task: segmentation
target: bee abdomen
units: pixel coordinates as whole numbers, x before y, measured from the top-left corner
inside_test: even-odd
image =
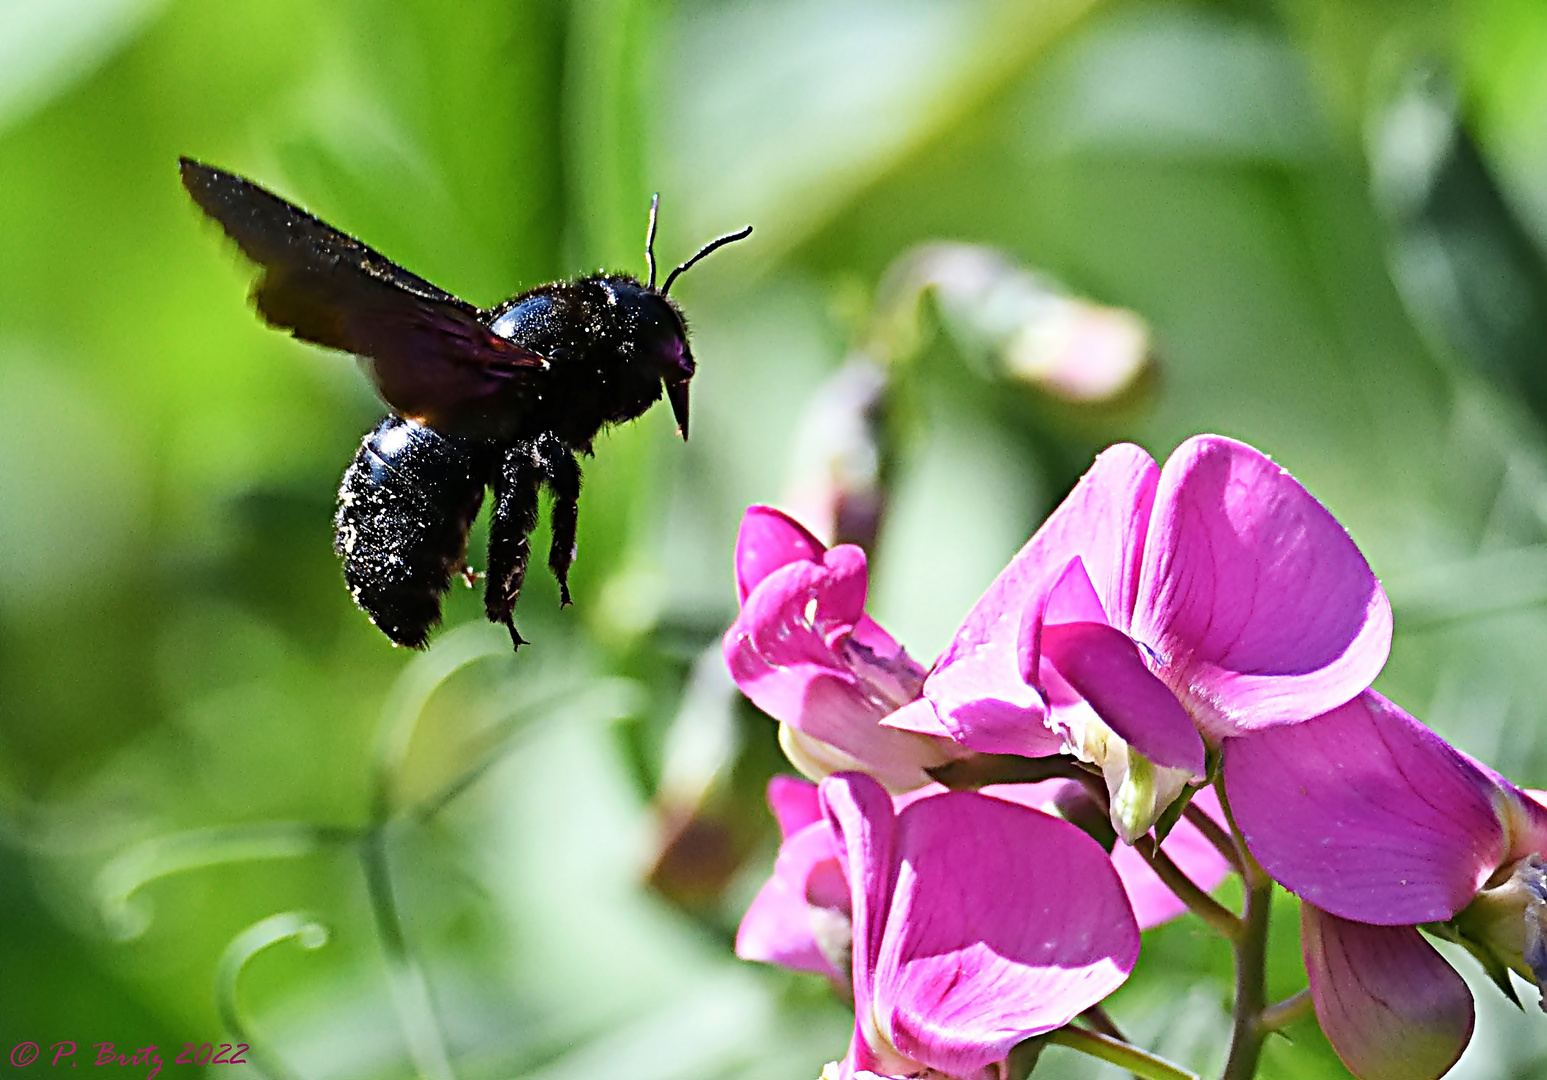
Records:
[[[488,444],[443,436],[415,422],[390,415],[367,435],[342,480],[335,522],[335,548],[343,561],[344,577],[354,600],[393,642],[415,648],[423,647],[430,629],[439,622],[442,596],[464,563],[468,531],[480,507],[490,468]]]

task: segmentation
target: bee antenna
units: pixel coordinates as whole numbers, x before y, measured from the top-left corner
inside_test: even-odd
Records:
[[[709,254],[726,245],[746,238],[751,235],[753,228],[750,224],[742,229],[722,236],[708,243],[690,258],[675,268],[667,278],[661,290],[662,295],[666,295],[677,278]]]
[[[648,281],[647,288],[654,290],[656,277],[656,264],[653,249],[654,240],[656,235],[659,194],[655,193],[652,198],[648,224],[645,256],[648,270]]]

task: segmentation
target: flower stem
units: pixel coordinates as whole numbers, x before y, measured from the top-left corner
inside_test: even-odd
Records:
[[[1267,1031],[1277,1031],[1313,1013],[1314,1004],[1308,987],[1287,998],[1263,1009],[1258,1020],[1258,1026]]]
[[[1215,783],[1221,805],[1229,822],[1243,865],[1244,903],[1241,920],[1242,933],[1233,940],[1236,973],[1231,1045],[1221,1080],[1250,1080],[1255,1076],[1264,1040],[1270,1030],[1262,1021],[1266,1005],[1266,956],[1273,881],[1252,856],[1230,810],[1222,775]]]
[[[393,1000],[412,1061],[419,1080],[455,1080],[425,976],[409,948],[391,877],[387,846],[388,824],[378,824],[367,834],[359,849],[378,938],[386,958]]]
[[[1080,1014],[1080,1018],[1092,1029],[1101,1034],[1120,1041],[1129,1041],[1110,1016],[1102,1006],[1098,1004],[1086,1010]]]
[[[1127,1043],[1098,1033],[1067,1025],[1044,1036],[1049,1043],[1064,1046],[1123,1068],[1145,1080],[1198,1080],[1197,1075]]]
[[[1053,779],[1073,779],[1082,781],[1092,774],[1070,755],[1058,755],[1036,758],[994,754],[973,754],[967,757],[926,770],[936,781],[953,790],[972,790],[993,784],[1016,783],[1033,783]]]
[[[1187,907],[1228,940],[1238,943],[1245,930],[1243,921],[1197,886],[1155,842],[1152,836],[1146,835],[1137,839],[1133,846],[1166,885]]]
[[[1184,816],[1216,849],[1238,875],[1244,873],[1240,853],[1230,833],[1195,803],[1189,802],[1184,811]]]

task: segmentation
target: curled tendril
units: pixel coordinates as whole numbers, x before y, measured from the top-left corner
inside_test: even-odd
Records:
[[[250,926],[233,938],[222,953],[216,975],[216,1000],[222,1020],[234,1040],[247,1044],[247,1061],[250,1066],[271,1080],[291,1080],[293,1074],[270,1052],[262,1049],[242,1017],[237,1001],[237,984],[246,965],[258,953],[272,945],[292,939],[305,949],[314,950],[326,944],[329,935],[326,927],[310,914],[302,912],[283,912],[264,919]]]
[[[255,825],[201,829],[151,838],[127,848],[108,861],[96,875],[94,890],[100,914],[109,933],[119,940],[130,940],[146,932],[154,914],[148,900],[135,897],[139,890],[155,880],[178,873],[228,863],[308,856],[326,847],[352,842],[360,835],[357,831],[325,828],[298,822],[274,822]]]

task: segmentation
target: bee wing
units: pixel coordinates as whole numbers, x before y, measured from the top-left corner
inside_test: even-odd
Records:
[[[490,435],[491,418],[505,411],[496,402],[519,398],[522,384],[548,364],[541,355],[491,332],[477,308],[392,263],[376,251],[242,177],[182,157],[179,164],[183,184],[198,205],[263,269],[251,295],[260,314],[270,324],[290,331],[295,337],[364,357],[381,396],[396,412],[450,435]]]

